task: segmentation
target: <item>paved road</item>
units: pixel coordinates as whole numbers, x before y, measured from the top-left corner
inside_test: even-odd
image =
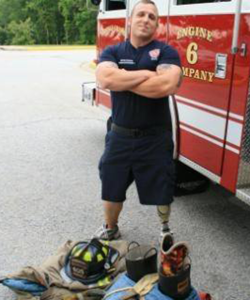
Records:
[[[0,192],[0,275],[6,275],[28,265],[38,265],[68,239],[77,240],[89,238],[91,234],[102,222],[102,209],[100,199],[100,185],[97,169],[98,159],[102,153],[107,115],[100,110],[81,103],[81,84],[83,80],[92,80],[94,75],[88,68],[79,68],[82,63],[88,63],[96,54],[92,51],[80,51],[52,52],[0,51]],[[178,198],[173,205],[171,225],[177,240],[186,240],[191,247],[192,270],[192,283],[196,288],[210,292],[218,300],[250,300],[250,209],[225,193],[217,186],[213,186],[210,190],[204,194]],[[143,207],[139,205],[135,188],[133,185],[128,192],[128,201],[125,206],[120,223],[124,239],[135,240],[141,243],[157,243],[159,231],[158,221],[153,207]],[[0,299],[15,299],[14,294],[6,288],[0,285]]]

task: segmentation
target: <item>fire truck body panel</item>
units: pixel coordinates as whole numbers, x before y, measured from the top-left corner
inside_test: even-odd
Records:
[[[234,25],[234,17],[235,5],[231,2],[226,2],[222,3],[193,4],[191,9],[186,5],[171,5],[170,9],[169,26],[169,37],[168,42],[180,51],[183,68],[183,73],[185,78],[182,87],[176,96],[179,116],[180,128],[180,155],[185,158],[196,163],[201,167],[217,176],[217,180],[221,180],[226,141],[225,139],[228,122],[228,110],[230,99],[231,85],[233,69],[234,57],[231,53],[232,37]]]
[[[197,170],[234,193],[246,202],[250,204],[248,189],[250,182],[250,136],[248,141],[250,119],[250,108],[248,108],[250,68],[250,0],[236,0],[208,3],[182,4],[193,1],[174,0],[164,1],[156,0],[160,13],[160,19],[156,37],[174,46],[181,56],[184,78],[182,86],[175,97],[175,103],[177,104],[178,138],[179,159],[186,164]],[[106,0],[101,3],[98,24],[97,50],[99,55],[106,46],[123,41],[128,34],[128,16],[136,0],[127,0],[127,8],[109,11],[105,10],[107,3],[121,2],[121,0]],[[110,93],[97,88],[95,103],[99,105],[110,108]]]

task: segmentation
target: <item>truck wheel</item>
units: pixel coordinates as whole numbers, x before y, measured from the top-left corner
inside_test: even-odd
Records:
[[[188,195],[196,194],[204,192],[209,188],[210,184],[210,180],[206,177],[195,170],[192,169],[186,165],[177,160],[175,160],[176,178],[175,185],[175,189],[174,193],[175,197],[178,197]]]

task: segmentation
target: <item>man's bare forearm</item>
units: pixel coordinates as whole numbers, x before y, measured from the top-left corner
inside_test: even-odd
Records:
[[[149,98],[155,98],[153,99],[161,98],[170,94],[174,93],[175,89],[173,89],[172,85],[171,85],[165,81],[167,80],[162,80],[161,76],[156,76],[153,78],[151,78],[138,85],[131,89],[131,91],[142,96]]]
[[[174,66],[171,70],[167,71],[168,67],[166,68],[161,69],[157,70],[157,74],[153,77],[152,77],[131,89],[131,91],[142,96],[155,99],[161,98],[175,93],[180,86],[181,82],[182,75],[181,70],[179,67]]]
[[[149,78],[146,75],[138,73],[137,71],[133,72],[117,69],[118,70],[114,70],[114,72],[108,72],[103,74],[103,81],[99,83],[101,87],[107,89],[114,91],[124,91],[129,90],[134,87],[142,83],[143,82]]]
[[[134,87],[140,84],[152,76],[151,72],[146,70],[132,71],[127,71],[123,69],[105,67],[103,68],[97,69],[96,75],[97,79],[98,84],[99,83],[100,87],[105,89],[109,89],[113,91],[123,91],[130,90]]]

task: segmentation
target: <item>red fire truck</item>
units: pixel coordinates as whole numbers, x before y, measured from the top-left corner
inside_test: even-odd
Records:
[[[182,86],[176,95],[170,99],[170,105],[173,123],[173,130],[178,160],[234,193],[237,197],[250,204],[250,78],[250,0],[155,0],[160,16],[156,38],[175,47],[181,56],[184,78]],[[129,35],[128,20],[132,8],[137,0],[93,0],[91,2],[99,5],[97,36],[97,57],[106,46],[123,41]],[[110,94],[108,90],[103,90],[92,84],[85,84],[83,86],[83,98],[90,99],[92,104],[110,108]]]

